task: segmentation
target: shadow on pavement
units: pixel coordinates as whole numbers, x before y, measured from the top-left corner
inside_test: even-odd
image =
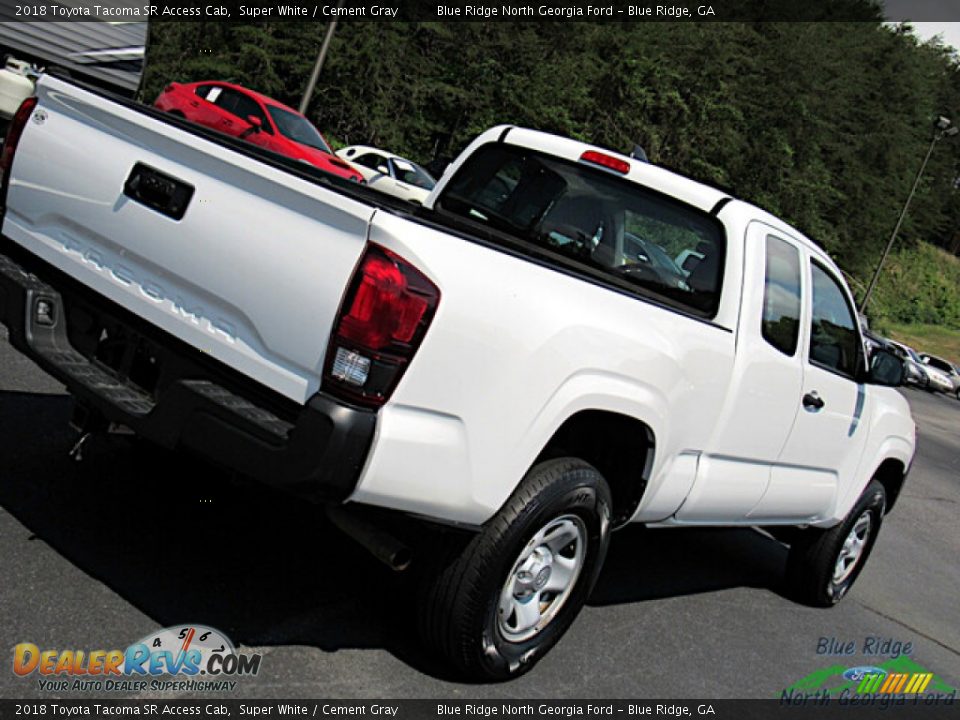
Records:
[[[766,588],[780,593],[787,553],[784,545],[752,529],[729,529],[677,528],[649,529],[638,526],[629,526],[614,533],[602,574],[590,600],[590,605],[601,606],[708,592],[738,587]]]
[[[67,427],[72,402],[65,396],[0,392],[0,504],[42,541],[164,627],[192,621],[224,630],[236,643],[248,646],[304,645],[325,649],[381,647],[418,670],[443,679],[448,674],[421,653],[413,629],[412,592],[405,576],[392,573],[324,520],[317,508],[254,485],[243,484],[203,462],[124,438],[98,438],[89,448],[84,463],[77,464],[66,456],[77,434]],[[630,528],[616,533],[591,605],[609,605],[744,586],[778,588],[786,552],[779,544],[751,530],[647,530]],[[3,552],[19,552],[8,541]]]

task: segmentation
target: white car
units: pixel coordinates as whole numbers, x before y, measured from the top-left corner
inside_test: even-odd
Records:
[[[436,180],[422,167],[407,159],[389,152],[366,146],[347,146],[336,152],[337,156],[351,163],[364,177],[368,186],[379,191],[410,201],[414,201],[423,204],[436,184]]]

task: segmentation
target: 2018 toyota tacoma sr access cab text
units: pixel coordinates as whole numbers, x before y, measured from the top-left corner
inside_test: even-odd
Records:
[[[497,679],[525,672],[557,642],[582,608],[602,568],[611,530],[630,522],[661,526],[758,526],[790,541],[787,582],[798,600],[825,607],[840,601],[863,568],[887,511],[895,504],[914,452],[915,430],[906,401],[894,388],[903,376],[899,359],[881,350],[867,359],[849,291],[832,259],[795,229],[756,207],[659,167],[576,141],[522,128],[497,127],[477,137],[447,171],[422,207],[399,202],[218,134],[65,80],[46,77],[18,114],[3,150],[0,313],[13,345],[66,385],[87,417],[122,425],[164,447],[181,448],[330,508],[371,549],[400,540],[391,519],[440,529],[446,541],[423,562],[417,610],[428,647],[467,676]]]

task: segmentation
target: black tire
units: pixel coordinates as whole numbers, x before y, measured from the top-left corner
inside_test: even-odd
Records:
[[[559,458],[543,462],[532,468],[503,507],[462,550],[454,551],[423,579],[418,607],[420,631],[426,646],[461,676],[473,680],[504,680],[527,672],[559,640],[583,607],[599,575],[609,542],[610,490],[600,473],[587,463],[575,458]],[[576,526],[584,539],[582,566],[551,618],[530,639],[510,641],[503,632],[498,608],[509,578],[515,578],[522,552],[529,548],[537,534],[556,521]],[[546,613],[551,613],[549,600]]]
[[[830,607],[837,604],[847,593],[856,580],[866,563],[878,536],[886,506],[886,497],[883,485],[874,479],[869,484],[843,522],[830,530],[807,529],[791,547],[788,556],[786,579],[790,595],[799,602],[816,607]],[[854,528],[865,515],[869,517],[868,533],[864,539],[862,550],[848,572],[836,578],[835,573],[844,545]]]

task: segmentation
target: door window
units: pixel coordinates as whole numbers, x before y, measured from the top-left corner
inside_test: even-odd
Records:
[[[762,337],[771,345],[788,356],[794,356],[798,343],[801,300],[800,275],[800,257],[798,249],[782,239],[772,236],[766,236],[766,262],[762,322],[761,327]]]
[[[195,93],[198,96],[211,102],[214,102],[221,89],[211,84],[205,84],[207,85],[202,85],[196,88]],[[215,89],[216,91],[211,98],[210,95]]]
[[[390,164],[389,167],[394,178],[399,181],[420,188],[429,190],[433,188],[435,183],[432,179],[423,169],[411,162],[397,158],[389,160]]]
[[[208,95],[207,99],[212,101],[219,107],[229,113],[246,121],[250,115],[260,118],[261,123],[261,129],[272,135],[272,130],[268,120],[257,102],[248,96],[244,94],[228,88],[223,88],[214,99]]]
[[[366,153],[350,161],[356,164],[372,169],[379,172],[378,167],[385,166],[387,165],[386,158],[380,155],[373,153]]]
[[[839,282],[815,261],[812,265],[812,275],[813,285],[812,292],[813,308],[811,322],[811,336],[809,358],[811,363],[839,373],[851,378],[855,378],[859,352],[859,339],[853,312]]]

